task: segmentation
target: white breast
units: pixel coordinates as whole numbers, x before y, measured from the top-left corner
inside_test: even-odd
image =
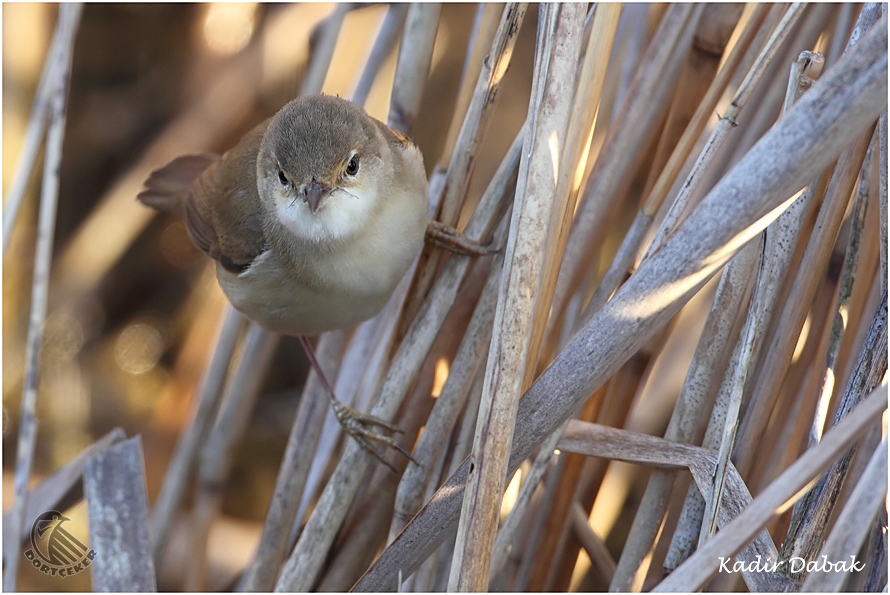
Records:
[[[236,276],[217,265],[217,274],[220,285],[234,306],[248,317],[268,330],[291,335],[314,335],[328,330],[350,327],[371,317],[381,310],[422,246],[427,217],[426,201],[414,196],[395,196],[386,202],[386,212],[374,218],[362,234],[336,246],[316,245],[301,246],[300,253],[304,255],[299,271],[287,271],[273,251],[268,250],[257,258],[247,271]]]

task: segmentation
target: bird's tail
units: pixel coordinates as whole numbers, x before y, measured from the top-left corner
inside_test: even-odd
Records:
[[[161,211],[181,213],[182,203],[192,183],[212,164],[219,158],[217,155],[208,153],[184,155],[176,158],[164,166],[152,172],[144,183],[145,188],[136,197],[145,205]]]

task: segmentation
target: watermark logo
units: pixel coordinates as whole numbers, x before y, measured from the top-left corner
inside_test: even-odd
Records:
[[[820,560],[808,561],[801,557],[792,557],[787,560],[776,561],[771,559],[763,560],[758,553],[755,560],[746,561],[740,560],[732,561],[731,557],[719,557],[720,564],[719,571],[724,573],[749,572],[783,572],[800,576],[805,570],[807,574],[814,572],[861,572],[865,567],[865,563],[856,560],[855,555],[850,555],[849,560],[829,561],[826,555],[822,555]]]
[[[24,554],[34,567],[47,575],[63,577],[71,576],[80,572],[87,568],[96,556],[96,552],[85,545],[64,528],[63,524],[70,519],[55,510],[50,510],[39,515],[32,525],[30,536],[31,547]]]

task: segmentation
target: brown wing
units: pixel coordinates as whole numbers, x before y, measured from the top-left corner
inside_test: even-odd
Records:
[[[189,235],[197,247],[216,260],[227,270],[236,274],[245,271],[257,256],[267,248],[262,230],[262,206],[257,192],[256,179],[256,157],[267,123],[265,122],[240,139],[238,144],[210,164],[190,186],[181,199],[181,209]],[[184,158],[178,158],[157,172],[166,172],[160,181],[183,179],[188,175],[184,167],[192,163]],[[147,191],[140,194],[140,199],[152,206],[143,196]]]

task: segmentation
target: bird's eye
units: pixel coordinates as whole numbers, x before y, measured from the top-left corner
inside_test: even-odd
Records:
[[[278,177],[280,182],[283,186],[287,186],[289,185],[289,181],[281,169],[279,169],[278,172]]]
[[[346,167],[346,173],[350,176],[354,176],[358,173],[359,167],[359,160],[358,155],[353,155],[350,159]]]

